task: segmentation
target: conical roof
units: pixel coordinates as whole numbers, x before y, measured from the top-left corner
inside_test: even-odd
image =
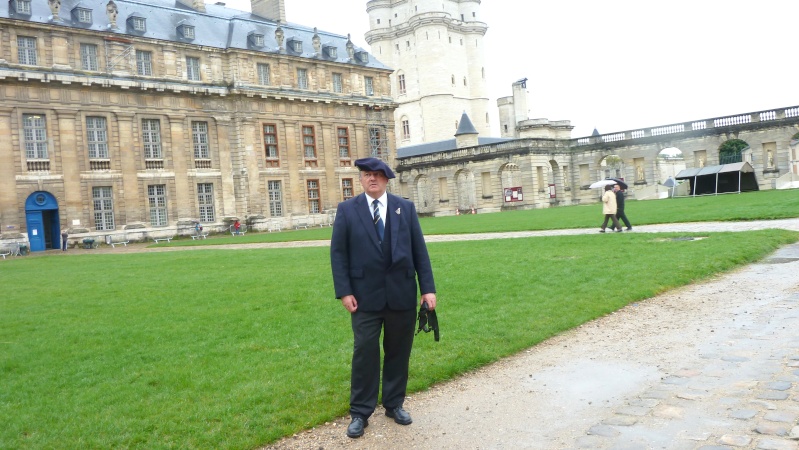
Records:
[[[465,111],[464,111],[459,122],[459,125],[455,135],[456,136],[467,134],[479,134],[478,132],[470,120],[468,116]]]

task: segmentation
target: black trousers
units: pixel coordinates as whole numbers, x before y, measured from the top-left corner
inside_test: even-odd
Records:
[[[627,228],[631,228],[631,225],[623,209],[619,210],[617,210],[617,214],[616,215],[617,219],[623,221]]]
[[[357,311],[351,315],[354,343],[352,363],[350,406],[351,417],[369,418],[376,408],[380,383],[380,336],[383,331],[383,346],[382,395],[383,405],[387,408],[395,408],[403,405],[407,386],[409,362],[414,335],[415,321],[417,313],[415,309],[403,311],[394,311],[387,309],[376,312],[365,312]]]

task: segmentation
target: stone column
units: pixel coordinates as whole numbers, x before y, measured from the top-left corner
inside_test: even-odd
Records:
[[[11,116],[15,108],[0,107],[0,205],[4,205],[0,212],[0,225],[4,229],[0,229],[0,233],[4,233],[6,225],[14,225],[16,230],[20,230],[19,215],[18,206],[20,206],[16,195],[16,187],[15,174],[19,169],[21,162],[22,161],[14,156],[19,155],[21,150],[19,148],[15,149],[12,139],[12,133]]]
[[[219,115],[214,117],[216,124],[217,141],[219,146],[218,150],[219,166],[221,174],[221,185],[218,193],[219,197],[217,202],[220,207],[217,220],[220,221],[223,217],[236,215],[236,208],[234,179],[233,175],[234,169],[233,160],[236,147],[234,142],[235,136],[235,128],[234,123],[229,115]]]
[[[168,115],[170,138],[169,154],[172,160],[172,169],[175,175],[174,180],[175,187],[174,206],[169,208],[177,213],[177,220],[196,218],[199,214],[195,207],[196,195],[187,175],[193,158],[189,153],[193,151],[193,146],[189,144],[191,140],[191,130],[185,115]],[[164,157],[166,163],[167,155],[165,148]]]
[[[135,115],[131,113],[118,113],[115,114],[119,135],[119,147],[116,152],[118,156],[119,168],[122,174],[122,190],[117,195],[120,202],[119,209],[122,213],[126,224],[141,222],[146,223],[146,197],[138,177],[138,171],[142,166],[141,149],[136,145],[137,141],[134,132],[134,125]]]
[[[69,41],[68,36],[60,32],[52,32],[51,36],[53,60],[53,68],[60,70],[71,70],[72,68],[70,64],[69,51]]]
[[[78,111],[62,110],[56,110],[58,121],[58,130],[59,138],[56,147],[50,149],[55,154],[51,156],[51,164],[56,161],[52,156],[57,156],[60,160],[60,170],[63,175],[63,185],[64,199],[59,199],[59,207],[62,224],[71,227],[74,219],[79,219],[82,227],[91,229],[93,225],[91,214],[91,209],[88,204],[84,205],[82,199],[91,196],[84,193],[81,181],[81,156],[83,152],[77,146],[77,139],[76,134],[78,115]]]
[[[163,51],[164,66],[165,70],[164,76],[167,78],[175,79],[180,77],[177,71],[177,53],[174,49],[170,48],[165,48]]]

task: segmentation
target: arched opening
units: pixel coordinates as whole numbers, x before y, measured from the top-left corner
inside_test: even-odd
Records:
[[[623,178],[624,165],[622,158],[617,155],[614,154],[603,157],[600,161],[599,166],[600,166],[598,179],[617,178]]]
[[[554,160],[550,160],[549,163],[552,176],[548,184],[548,193],[550,199],[556,199],[558,196],[558,186],[562,186],[563,182],[561,169],[558,163]]]
[[[473,173],[468,170],[461,170],[456,173],[456,184],[458,204],[457,207],[461,210],[465,210],[473,208],[476,203],[475,189]]]
[[[415,201],[418,212],[430,212],[434,210],[432,201],[433,195],[429,180],[429,178],[425,175],[421,175],[416,179],[415,188],[415,193],[416,197]]]
[[[681,150],[675,147],[670,147],[664,149],[659,152],[656,159],[657,163],[657,169],[658,173],[656,178],[661,184],[670,178],[674,178],[678,173],[686,168],[685,158]]]
[[[740,162],[743,162],[742,152],[749,148],[749,144],[745,141],[738,139],[733,139],[726,141],[719,146],[719,164],[728,164]]]
[[[54,196],[48,192],[44,191],[36,191],[27,198],[25,203],[26,219],[26,227],[31,251],[43,251],[47,249],[54,249],[59,248],[60,240],[60,221],[59,216],[58,203]]]

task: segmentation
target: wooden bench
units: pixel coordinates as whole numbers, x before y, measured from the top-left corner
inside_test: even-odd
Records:
[[[111,242],[111,244],[109,244],[113,247],[111,248],[115,248],[116,245],[123,245],[126,247],[129,242],[130,241],[121,241],[119,242]]]
[[[153,238],[154,242],[157,244],[162,241],[171,242],[172,237],[167,237],[165,238]]]
[[[191,235],[192,240],[205,239],[207,238],[208,234],[206,233],[201,233],[199,234],[195,234]]]
[[[230,225],[230,231],[232,236],[241,235],[242,235],[246,234],[247,230],[247,226],[243,224],[241,224],[239,229],[240,230],[236,231],[234,225]]]

